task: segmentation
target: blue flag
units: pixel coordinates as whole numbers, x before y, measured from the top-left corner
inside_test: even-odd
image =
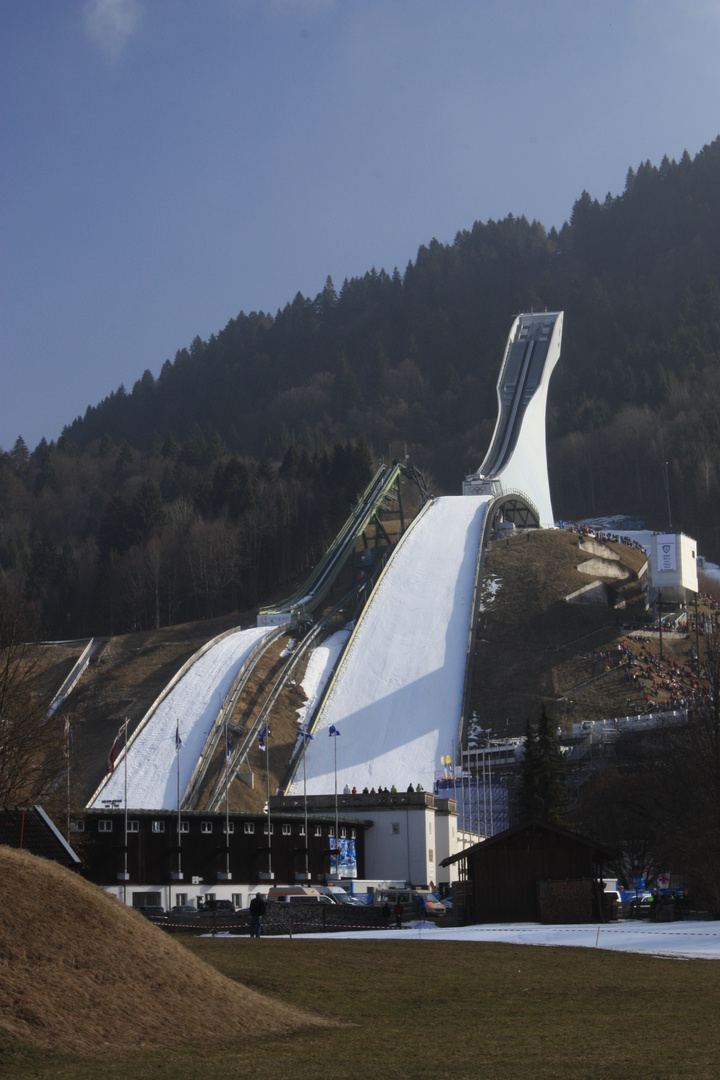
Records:
[[[176,747],[177,752],[183,745],[182,739],[181,739],[179,731],[179,719],[176,725],[176,737],[175,741]]]
[[[337,736],[341,734],[337,728],[333,725],[330,725],[328,731],[329,735],[332,736]]]
[[[229,761],[231,757],[231,753],[229,741],[229,737],[227,723],[225,726],[225,743],[226,761]]]
[[[310,733],[305,731],[301,731],[300,734],[302,738],[310,740],[314,739],[314,735]]]
[[[258,734],[258,739],[259,749],[266,752],[266,737],[268,736],[269,732],[267,727],[263,727]]]

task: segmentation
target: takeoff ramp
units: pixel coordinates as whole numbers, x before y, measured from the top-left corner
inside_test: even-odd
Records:
[[[427,506],[400,542],[354,632],[313,729],[314,738],[306,747],[307,792],[321,794],[334,791],[336,749],[338,789],[393,786],[403,791],[411,783],[432,790],[435,771],[440,769],[440,757],[450,754],[459,737],[468,643],[473,612],[473,598],[483,524],[490,496],[441,497]],[[295,780],[288,794],[302,794],[303,782]],[[328,734],[331,725],[341,733],[335,737]]]

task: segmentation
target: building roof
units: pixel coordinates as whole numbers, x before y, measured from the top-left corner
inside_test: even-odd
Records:
[[[604,845],[561,826],[536,820],[521,823],[473,845],[443,860],[440,864],[442,868],[475,854],[482,854],[517,834],[530,829],[539,832],[551,833],[571,840],[581,846],[585,846],[593,849],[593,854],[604,859],[613,859],[618,857],[618,852]]]
[[[59,831],[47,814],[39,805],[28,808],[0,808],[0,844],[19,849],[24,849],[35,855],[52,860],[70,868],[78,868],[81,860]]]

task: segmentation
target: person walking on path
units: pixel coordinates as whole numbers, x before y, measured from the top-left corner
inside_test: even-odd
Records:
[[[404,912],[404,908],[402,903],[398,901],[394,908],[394,911],[396,923],[396,928],[401,928],[402,924],[402,917]]]
[[[249,908],[251,920],[251,924],[250,937],[261,937],[263,917],[267,907],[264,897],[259,893],[251,900]]]

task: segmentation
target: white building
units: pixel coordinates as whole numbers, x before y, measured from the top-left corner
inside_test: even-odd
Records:
[[[443,860],[483,838],[471,832],[462,833],[458,826],[458,816],[454,799],[436,797],[432,792],[412,792],[338,794],[337,805],[339,822],[349,818],[371,826],[364,831],[365,855],[365,879],[403,881],[419,886],[436,886],[448,884],[457,879],[457,863],[444,868],[440,865]],[[308,795],[307,802],[309,812],[328,815],[334,812],[335,795]],[[272,797],[270,804],[274,811],[298,811],[304,808],[304,796]]]

